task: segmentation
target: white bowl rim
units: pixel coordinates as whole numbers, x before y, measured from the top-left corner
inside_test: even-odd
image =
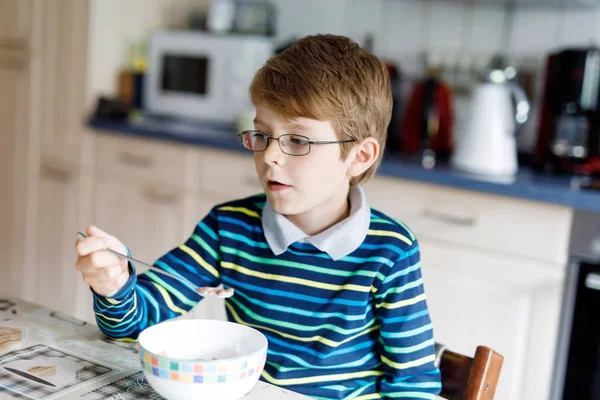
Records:
[[[195,319],[193,320],[168,320],[154,325],[143,330],[138,336],[138,346],[145,352],[157,358],[162,358],[171,361],[179,363],[208,364],[223,362],[236,361],[249,358],[268,350],[268,341],[265,335],[256,329],[246,325],[235,322],[218,320],[204,319]],[[264,343],[259,350],[242,356],[223,358],[216,360],[184,359],[174,358],[158,354],[148,350],[142,346],[140,339],[145,332],[164,323],[189,323],[193,321],[199,321],[197,320],[219,322],[239,325],[245,328],[247,328],[259,334]],[[141,356],[141,352],[137,353]]]

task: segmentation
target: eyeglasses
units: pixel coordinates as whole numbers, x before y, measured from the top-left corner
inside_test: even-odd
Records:
[[[242,144],[245,148],[255,152],[261,152],[266,150],[271,140],[278,140],[280,149],[283,153],[294,156],[303,156],[308,154],[311,149],[311,145],[336,144],[343,143],[356,142],[355,139],[335,141],[312,141],[307,137],[301,135],[289,134],[282,135],[278,138],[271,137],[262,132],[254,130],[248,130],[240,133],[239,136]]]

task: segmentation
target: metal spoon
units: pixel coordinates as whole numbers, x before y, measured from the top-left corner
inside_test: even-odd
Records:
[[[188,280],[182,277],[171,274],[155,266],[116,251],[106,247],[105,250],[121,258],[144,266],[152,271],[178,280],[194,287],[196,292],[203,297],[209,297],[228,298],[233,296],[234,292],[233,288],[224,289],[213,287],[198,287]],[[86,238],[89,236],[79,231],[76,235],[80,238]]]

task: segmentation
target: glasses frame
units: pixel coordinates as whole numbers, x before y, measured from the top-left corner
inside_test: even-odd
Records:
[[[297,157],[308,155],[312,149],[312,145],[339,144],[344,143],[357,142],[356,139],[341,140],[333,141],[314,141],[307,137],[303,135],[293,134],[284,134],[279,136],[278,138],[272,137],[261,131],[257,130],[245,130],[237,135],[245,148],[253,152],[263,152],[267,150],[270,144],[270,140],[274,140],[278,141],[279,148],[284,154]],[[283,148],[281,144],[280,139],[289,136],[293,136],[305,139],[308,144],[308,152],[304,154],[293,154],[289,153]],[[267,140],[267,144],[263,150],[255,150],[246,148],[242,139],[242,135],[256,133],[263,134]]]

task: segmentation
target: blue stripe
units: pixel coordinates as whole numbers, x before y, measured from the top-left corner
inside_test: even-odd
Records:
[[[247,230],[251,232],[257,232],[262,233],[262,227],[258,226],[253,226],[248,224],[244,222],[230,217],[218,216],[217,218],[219,222],[226,222],[231,224],[240,226]]]

